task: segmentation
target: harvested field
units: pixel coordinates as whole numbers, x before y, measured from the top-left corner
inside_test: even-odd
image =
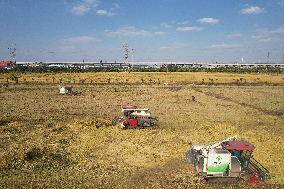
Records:
[[[223,185],[210,185],[197,176],[191,165],[184,161],[184,155],[188,148],[190,143],[198,144],[215,142],[234,135],[251,142],[257,146],[253,156],[264,165],[271,172],[271,179],[268,184],[279,185],[284,184],[284,114],[284,83],[283,76],[219,74],[195,73],[98,73],[81,73],[79,74],[30,74],[20,75],[20,84],[11,83],[0,88],[0,98],[1,102],[0,113],[0,184],[0,188],[98,188],[169,188],[212,187],[219,188]],[[112,118],[120,115],[121,105],[129,103],[148,108],[160,119],[157,127],[153,129],[122,130],[111,124]],[[90,79],[74,85],[75,90],[83,92],[81,96],[62,96],[58,94],[58,81],[53,83],[52,77],[72,80]],[[238,86],[232,79],[241,78],[246,78],[246,82],[253,84]],[[1,74],[2,83],[6,82],[7,74]],[[244,183],[238,183],[241,188],[251,188]],[[209,78],[215,78],[214,84],[210,83]],[[175,83],[174,87],[162,83]],[[146,74],[145,83],[140,83]],[[196,82],[201,85],[191,85]],[[209,82],[202,83],[202,79]],[[107,78],[111,78],[109,84]],[[195,95],[195,101],[191,100]]]

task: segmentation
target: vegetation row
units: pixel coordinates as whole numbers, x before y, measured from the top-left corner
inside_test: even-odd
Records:
[[[50,72],[56,73],[67,72],[76,72],[74,73],[83,72],[216,72],[239,73],[274,73],[279,74],[283,72],[283,69],[279,67],[270,67],[266,66],[262,67],[229,67],[207,68],[181,68],[177,66],[169,65],[165,66],[163,66],[159,68],[141,68],[131,67],[127,68],[123,67],[99,67],[82,69],[78,68],[51,67],[44,66],[34,67],[21,66],[17,66],[12,69],[0,69],[0,73],[21,72],[47,73]]]

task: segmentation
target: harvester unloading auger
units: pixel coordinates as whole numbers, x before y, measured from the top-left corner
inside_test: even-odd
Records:
[[[257,184],[261,181],[264,181],[270,178],[269,171],[253,158],[252,153],[254,149],[255,151],[255,146],[247,141],[239,140],[235,137],[231,137],[222,141],[209,145],[191,145],[190,149],[186,154],[186,160],[194,165],[194,167],[198,174],[202,176],[207,180],[210,180],[210,178],[240,178],[246,180],[251,183]]]

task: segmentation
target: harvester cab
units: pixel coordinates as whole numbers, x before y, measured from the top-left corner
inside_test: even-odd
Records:
[[[156,122],[156,118],[153,117],[150,112],[148,108],[137,108],[137,106],[123,106],[122,108],[122,112],[123,116],[118,121],[122,128],[129,128],[146,127],[150,127],[154,126]]]
[[[255,150],[255,146],[247,141],[234,140],[232,141],[226,141],[221,144],[223,149],[224,149],[230,152],[232,156],[238,158],[238,159],[240,163],[241,171],[243,171],[243,172],[247,170],[250,160],[251,159],[253,150]]]
[[[202,176],[207,180],[211,178],[241,178],[249,181],[253,176],[257,180],[253,182],[263,181],[269,179],[269,171],[266,169],[258,162],[252,157],[252,153],[255,148],[255,146],[247,141],[239,140],[235,137],[231,137],[229,138],[211,145],[192,145],[189,150],[186,154],[186,160],[194,165],[194,167],[198,174]]]

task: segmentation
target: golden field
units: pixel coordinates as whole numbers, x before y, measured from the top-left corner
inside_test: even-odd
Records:
[[[268,75],[260,74],[244,74],[222,73],[190,72],[173,72],[175,73],[167,72],[130,72],[132,73],[124,72],[98,72],[94,73],[18,73],[17,75],[20,83],[42,83],[40,84],[49,83],[74,83],[81,84],[79,83],[91,84],[95,83],[100,84],[110,83],[117,84],[159,84],[168,83],[191,84],[257,84],[265,84],[278,85],[284,84],[284,79],[283,74],[277,75],[279,74],[266,74]],[[10,74],[0,74],[0,83],[6,83],[8,78],[10,77]]]
[[[212,143],[234,135],[251,142],[257,146],[253,156],[271,172],[271,179],[268,184],[284,184],[284,85],[283,75],[266,75],[211,73],[64,73],[60,74],[19,74],[19,85],[11,81],[6,85],[9,74],[0,74],[2,85],[0,89],[1,108],[0,127],[0,188],[30,188],[34,187],[45,188],[152,188],[229,187],[224,185],[210,185],[197,176],[191,165],[184,161],[184,156],[190,143],[197,144]],[[157,127],[153,129],[122,130],[111,124],[112,118],[120,115],[122,104],[133,104],[143,107],[148,107],[154,115],[158,117],[159,122]],[[63,83],[74,83],[75,90],[83,92],[81,96],[62,96],[58,94],[59,80]],[[244,183],[240,183],[239,187],[251,188]],[[191,101],[191,96],[197,97],[195,102]]]

